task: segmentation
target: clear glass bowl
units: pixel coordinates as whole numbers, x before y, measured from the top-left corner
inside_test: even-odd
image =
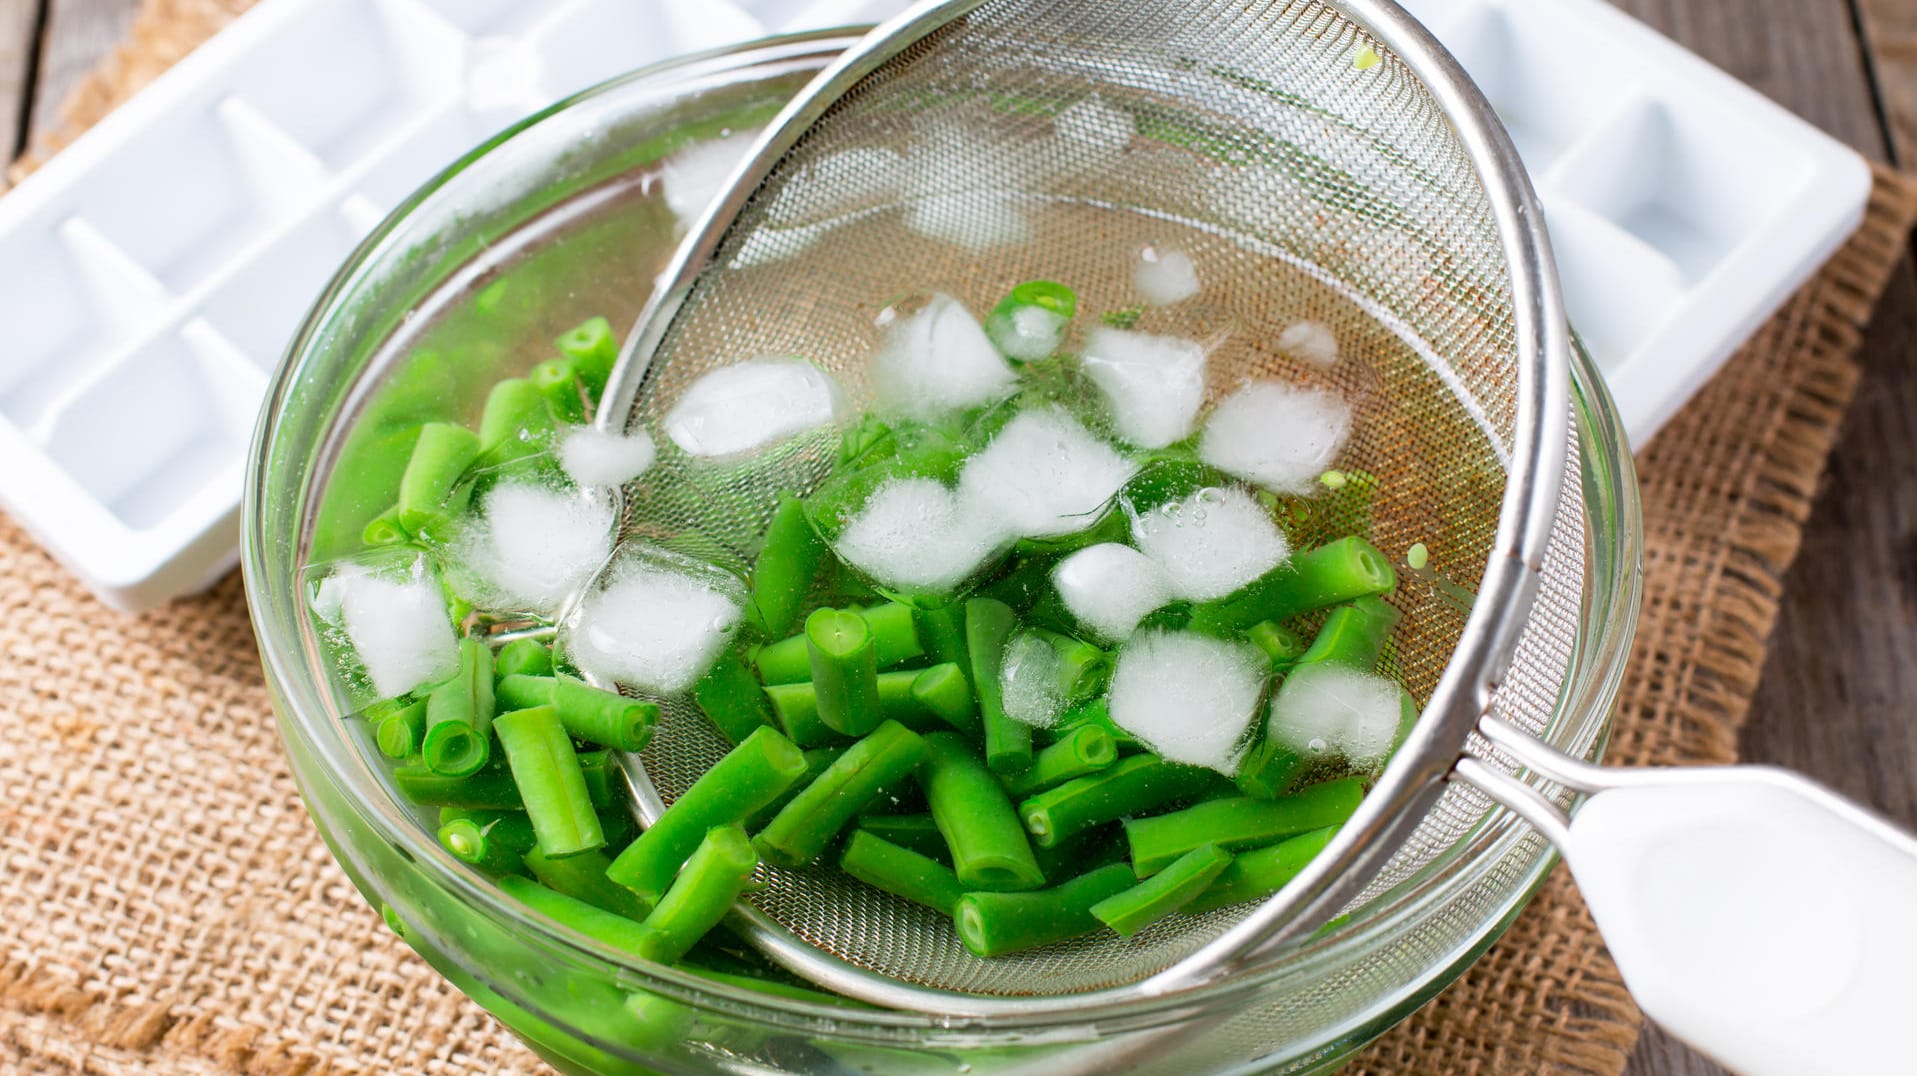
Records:
[[[1554,859],[1544,844],[1499,810],[1414,877],[1351,912],[1343,922],[1237,976],[1178,996],[1085,1009],[1070,1016],[964,1020],[820,1005],[740,990],[634,960],[521,908],[439,846],[417,812],[391,793],[356,721],[347,722],[303,604],[300,566],[345,548],[373,507],[328,500],[327,476],[381,466],[380,436],[424,417],[472,417],[491,382],[531,367],[561,330],[595,313],[628,325],[674,241],[674,218],[660,200],[651,166],[667,152],[759,125],[853,37],[830,32],[772,40],[643,70],[566,101],[489,141],[416,194],[364,243],[318,300],[274,380],[253,448],[244,518],[247,591],[289,761],[321,834],[355,884],[420,954],[558,1066],[569,1071],[990,1073],[1304,1071],[1330,1066],[1426,1002],[1483,952],[1516,915]],[[1570,749],[1595,753],[1607,729],[1638,600],[1639,525],[1635,485],[1617,416],[1586,356],[1575,368],[1588,552],[1578,646],[1549,738]]]

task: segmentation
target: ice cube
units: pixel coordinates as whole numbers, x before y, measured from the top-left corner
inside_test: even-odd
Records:
[[[341,628],[373,687],[382,698],[396,696],[448,677],[458,668],[457,644],[442,589],[422,556],[407,564],[376,567],[354,562],[340,563],[321,583],[313,603],[317,616]]]
[[[568,430],[558,446],[558,458],[566,475],[581,487],[620,486],[642,475],[656,460],[656,446],[651,436],[642,430],[624,435],[581,425]]]
[[[1339,343],[1333,331],[1322,322],[1306,320],[1291,323],[1277,336],[1276,345],[1281,352],[1320,367],[1329,367],[1337,363],[1340,356]]]
[[[566,625],[560,641],[564,654],[588,676],[652,693],[677,694],[690,688],[707,672],[739,623],[745,597],[739,580],[711,566],[652,547],[630,546],[623,548],[598,585],[586,595]]]
[[[1139,467],[1093,435],[1060,407],[1025,410],[1006,424],[983,450],[968,460],[960,474],[959,494],[966,512],[1000,518],[1008,532],[1027,537],[1049,537],[1078,532],[1095,523],[1113,497]]]
[[[971,251],[980,251],[1028,242],[1032,236],[1032,226],[1024,205],[1018,196],[1004,189],[987,188],[932,195],[915,199],[907,205],[905,226],[917,234],[944,241]]]
[[[895,197],[901,185],[905,159],[897,150],[884,147],[858,147],[822,156],[784,183],[764,213],[767,221],[780,228],[807,225],[886,202]]]
[[[972,576],[1009,543],[1010,537],[995,516],[965,508],[955,493],[933,479],[896,477],[878,487],[833,543],[836,554],[881,583],[898,588],[948,592]]]
[[[837,225],[838,221],[823,221],[817,223],[784,228],[764,226],[754,229],[737,247],[727,264],[730,269],[741,269],[783,261],[799,255],[821,236]]]
[[[1019,362],[1035,362],[1046,358],[1055,353],[1061,345],[1070,319],[1061,313],[1034,305],[1018,306],[1009,317],[991,319],[986,326],[989,337],[1005,356]]]
[[[911,145],[905,155],[908,163],[903,189],[914,195],[905,205],[904,224],[911,231],[974,251],[1024,243],[1033,232],[1022,195],[1035,187],[1030,155],[1017,146],[1006,144],[990,125],[935,112],[932,118],[918,120]]]
[[[660,182],[665,202],[683,229],[695,222],[713,200],[722,192],[726,180],[754,143],[758,131],[734,132],[733,137],[696,143],[671,155],[660,168]]]
[[[760,358],[709,371],[686,389],[662,421],[666,434],[690,455],[709,458],[739,455],[836,420],[844,401],[839,388],[829,375],[801,358]]]
[[[1035,633],[1023,632],[1009,641],[1004,652],[1000,673],[1002,706],[1006,715],[1016,721],[1038,728],[1050,728],[1056,725],[1065,703],[1059,680],[1059,659],[1051,643]]]
[[[1147,246],[1141,250],[1134,271],[1135,290],[1148,305],[1167,306],[1189,299],[1201,290],[1192,259],[1183,251],[1173,248]]]
[[[974,317],[958,301],[945,294],[934,294],[921,309],[902,316],[893,316],[886,326],[887,337],[873,358],[873,375],[878,398],[884,409],[912,418],[931,421],[955,410],[995,402],[1011,394],[1017,386],[1017,377]]]
[[[1103,327],[1091,332],[1080,363],[1086,374],[1106,397],[1117,433],[1126,441],[1144,448],[1162,448],[1190,435],[1204,395],[1206,351],[1199,343],[1177,338]]]
[[[551,616],[599,570],[612,551],[617,516],[612,498],[604,491],[549,487],[526,480],[501,483],[483,495],[476,514],[450,544],[454,559],[480,583],[478,597],[483,605]]]
[[[1052,573],[1052,582],[1067,610],[1082,625],[1106,641],[1118,641],[1129,635],[1144,616],[1172,600],[1171,584],[1162,567],[1133,547],[1105,542],[1078,551],[1060,561]]]
[[[1063,157],[1075,172],[1097,171],[1109,166],[1129,145],[1136,131],[1135,121],[1130,114],[1112,106],[1093,94],[1057,114],[1054,120],[1054,131],[1064,150]]]
[[[1343,400],[1330,392],[1265,381],[1251,381],[1220,402],[1208,420],[1199,445],[1200,458],[1223,471],[1282,493],[1302,495],[1312,492],[1314,480],[1332,464],[1350,434],[1351,412]]]
[[[1120,651],[1110,685],[1108,703],[1111,720],[1167,760],[1210,768],[1233,776],[1244,753],[1270,668],[1268,659],[1252,645],[1187,632],[1141,631]]]
[[[1267,736],[1309,759],[1338,757],[1361,769],[1381,764],[1395,748],[1402,731],[1403,699],[1401,687],[1391,679],[1336,664],[1314,662],[1294,668],[1273,698],[1267,722]]]
[[[1199,601],[1224,597],[1271,570],[1289,556],[1288,542],[1268,512],[1252,496],[1239,488],[1206,487],[1180,500],[1172,501],[1134,516],[1132,528],[1135,545],[1164,571],[1174,597]]]

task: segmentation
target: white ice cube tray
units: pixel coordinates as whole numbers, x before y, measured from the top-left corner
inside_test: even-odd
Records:
[[[781,31],[875,20],[906,6],[894,0],[265,0],[0,200],[0,447],[0,504],[112,605],[137,611],[212,582],[235,562],[243,457],[266,378],[311,299],[354,244],[416,185],[488,134],[568,93],[647,62]],[[1511,127],[1544,195],[1573,316],[1605,370],[1640,444],[1857,224],[1869,189],[1868,168],[1843,147],[1599,0],[1411,0],[1410,5],[1464,61]]]

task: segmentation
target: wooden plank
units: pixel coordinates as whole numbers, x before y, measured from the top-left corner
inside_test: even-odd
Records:
[[[140,5],[140,0],[46,0],[47,10],[42,37],[38,80],[34,89],[27,134],[29,139],[58,124],[61,108],[69,92],[124,38]]]
[[[41,0],[0,0],[0,164],[9,163],[18,152],[22,141],[21,119],[28,103],[35,38],[39,23]]]
[[[1880,104],[1895,160],[1906,166],[1917,159],[1917,7],[1906,0],[1855,0],[1859,20],[1864,32],[1864,45],[1873,71]]]

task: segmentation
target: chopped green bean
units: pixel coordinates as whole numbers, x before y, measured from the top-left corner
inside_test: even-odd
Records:
[[[1212,842],[1229,851],[1241,851],[1266,845],[1297,834],[1345,822],[1356,809],[1363,795],[1362,783],[1354,777],[1316,784],[1292,795],[1272,800],[1242,797],[1208,801],[1170,814],[1126,819],[1125,827],[1133,864],[1140,877],[1149,876],[1195,848]]]
[[[1299,664],[1322,662],[1343,665],[1366,672],[1374,669],[1401,615],[1388,603],[1374,596],[1367,596],[1330,610],[1310,646],[1298,660]]]
[[[960,731],[978,734],[980,727],[975,698],[969,682],[959,664],[946,662],[912,673],[908,695],[915,704]]]
[[[759,862],[753,844],[737,823],[710,829],[641,927],[640,955],[661,963],[673,963],[681,958],[730,911]]]
[[[819,720],[838,733],[857,736],[867,734],[882,720],[877,679],[877,652],[872,630],[863,616],[856,611],[821,608],[807,617],[805,628],[811,681]]]
[[[873,1007],[849,998],[783,982],[773,981],[757,976],[737,974],[683,964],[682,968],[712,981],[744,990],[753,991],[775,997],[831,1007],[869,1010]]]
[[[830,767],[786,804],[755,838],[755,844],[765,861],[779,866],[796,867],[813,862],[845,825],[886,787],[912,772],[926,756],[924,740],[897,722],[887,721],[846,750]]]
[[[376,743],[382,754],[397,761],[409,758],[420,751],[426,725],[428,703],[426,699],[417,699],[380,717],[374,728]]]
[[[731,742],[737,745],[759,728],[773,726],[773,714],[757,678],[737,648],[728,648],[694,687],[695,700],[711,722]]]
[[[840,867],[849,875],[884,891],[950,915],[965,890],[951,868],[916,852],[884,840],[863,829],[852,832],[840,859]]]
[[[1031,769],[1004,779],[1005,788],[1014,796],[1022,798],[1070,780],[1100,771],[1114,764],[1118,757],[1117,745],[1109,732],[1099,724],[1088,722],[1065,731],[1056,741],[1036,754]]]
[[[577,756],[554,708],[543,706],[503,713],[493,723],[525,807],[538,837],[539,847],[549,856],[562,857],[603,847],[605,841]]]
[[[1153,755],[1143,754],[1122,759],[1103,771],[1072,780],[1024,799],[1018,810],[1036,845],[1047,848],[1095,826],[1147,812],[1199,793],[1210,785],[1213,774],[1201,768],[1171,764]]]
[[[531,674],[521,673],[498,678],[494,688],[497,705],[501,708],[508,710],[529,708],[542,705],[552,705],[557,678],[549,674]]]
[[[604,391],[611,371],[619,356],[620,346],[608,320],[603,317],[594,317],[560,335],[555,342],[558,352],[571,361],[588,397],[597,401]]]
[[[1135,885],[1135,878],[1124,864],[1110,864],[1049,889],[1012,893],[976,892],[961,896],[954,911],[954,922],[961,939],[969,950],[980,957],[996,957],[1076,937],[1098,929],[1101,925],[1090,910],[1094,905]]]
[[[474,774],[458,777],[437,774],[421,763],[395,767],[392,774],[396,787],[410,802],[423,806],[469,809],[524,810],[523,802],[509,770],[505,766],[491,765]],[[614,765],[606,751],[580,753],[577,758],[592,806],[600,810],[612,809],[619,801],[621,794],[613,778]]]
[[[398,506],[394,505],[367,522],[362,532],[362,540],[365,545],[372,547],[393,545],[409,541],[412,537],[400,523]]]
[[[538,881],[549,888],[607,911],[633,919],[643,919],[651,909],[651,903],[632,891],[611,881],[607,874],[612,861],[602,849],[564,857],[552,857],[535,848],[524,854],[524,864]]]
[[[965,641],[963,603],[951,602],[916,610],[918,633],[926,652],[935,663],[956,665],[967,677],[968,691],[970,663]]]
[[[999,780],[961,737],[949,732],[925,735],[925,762],[920,776],[934,820],[951,853],[958,879],[967,889],[1006,890],[1032,889],[1044,884],[1044,877],[1036,862],[1019,817]]]
[[[481,454],[490,462],[504,462],[535,452],[553,433],[553,423],[545,396],[529,379],[512,378],[497,382],[487,396],[482,412],[478,435]]]
[[[484,824],[472,818],[453,818],[442,822],[437,831],[439,843],[456,857],[491,875],[512,873],[523,869],[523,857],[527,849],[513,847],[514,842],[504,838],[493,839],[489,832],[501,823]]]
[[[1215,844],[1204,844],[1190,851],[1145,881],[1094,905],[1091,910],[1094,916],[1121,935],[1127,936],[1178,911],[1198,897],[1231,864],[1232,856]]]
[[[857,828],[886,841],[948,865],[950,861],[950,852],[931,814],[927,813],[905,814],[864,814],[857,819]]]
[[[804,774],[807,760],[792,742],[771,728],[759,728],[719,760],[670,805],[664,813],[617,857],[608,873],[612,881],[656,901],[711,828],[741,822],[773,801]]]
[[[483,641],[469,637],[459,640],[459,671],[449,680],[432,689],[428,697],[422,748],[423,760],[433,771],[449,776],[466,776],[479,770],[490,757],[490,739],[488,732],[494,717],[492,654]]]
[[[938,731],[951,727],[976,733],[977,721],[973,696],[956,666],[942,665],[926,669],[898,670],[877,674],[875,679],[881,714],[919,732]],[[818,691],[813,683],[778,684],[763,689],[762,697],[769,702],[780,726],[801,747],[814,747],[842,740],[842,735],[824,723],[819,714]]]
[[[397,506],[397,521],[409,534],[419,535],[444,518],[450,509],[448,504],[460,479],[480,453],[479,438],[465,427],[450,423],[433,422],[423,425],[400,483]]]
[[[630,698],[617,692],[600,689],[568,674],[561,673],[556,676],[551,695],[551,703],[567,732],[574,738],[583,742],[628,752],[640,751],[648,743],[659,719],[660,709],[657,703]]]
[[[1111,720],[1106,699],[1098,698],[1083,703],[1067,711],[1052,731],[1055,736],[1062,737],[1079,727],[1094,726],[1103,730],[1121,752],[1143,749],[1142,743],[1129,733],[1119,727]]]
[[[586,413],[580,381],[571,362],[564,358],[547,360],[536,365],[528,374],[528,379],[538,389],[557,419],[566,423],[579,423],[584,421]]]
[[[1194,914],[1246,901],[1263,899],[1278,891],[1301,872],[1327,846],[1339,830],[1337,825],[1297,835],[1276,845],[1239,854],[1211,886],[1188,904],[1184,910]]]
[[[847,750],[844,745],[803,750],[804,769],[800,776],[771,802],[760,808],[744,821],[749,832],[757,832],[773,819],[789,802],[827,770]]]
[[[535,638],[519,638],[508,643],[496,652],[494,660],[494,672],[496,681],[514,675],[550,676],[554,668],[548,643]]]
[[[1126,862],[1127,852],[1121,828],[1109,824],[1093,828],[1074,837],[1048,848],[1034,844],[1034,856],[1048,882],[1054,884],[1110,863]]]
[[[781,492],[777,507],[768,527],[752,575],[753,608],[760,627],[769,635],[780,636],[790,631],[823,563],[827,547],[813,528],[801,502],[789,493]]]
[[[974,598],[967,601],[965,608],[967,647],[972,663],[972,680],[976,689],[983,729],[987,764],[994,772],[1013,775],[1030,767],[1032,760],[1031,727],[1009,717],[1004,710],[1000,677],[1006,646],[1018,626],[1016,614],[1008,604],[991,598]]]
[[[1264,620],[1280,621],[1299,614],[1364,597],[1386,593],[1396,586],[1396,574],[1389,560],[1362,538],[1346,537],[1291,558],[1230,596],[1193,607],[1191,624],[1194,629],[1215,633],[1241,630]]]
[[[1270,658],[1275,668],[1281,668],[1289,666],[1303,656],[1307,648],[1305,641],[1294,632],[1273,621],[1263,621],[1247,629],[1247,638]]]
[[[767,686],[762,691],[763,697],[767,700],[779,726],[794,743],[804,748],[813,748],[841,741],[845,738],[821,720],[818,711],[818,696],[814,685],[808,682]]]
[[[563,925],[620,950],[638,955],[644,955],[645,935],[641,924],[629,918],[606,910],[523,877],[510,875],[498,879],[501,890],[533,910]]]
[[[856,610],[865,618],[873,637],[878,669],[890,668],[922,656],[925,651],[920,642],[911,607],[892,602],[883,602]],[[754,658],[763,684],[771,686],[809,681],[812,676],[806,635],[802,633],[761,647]]]

